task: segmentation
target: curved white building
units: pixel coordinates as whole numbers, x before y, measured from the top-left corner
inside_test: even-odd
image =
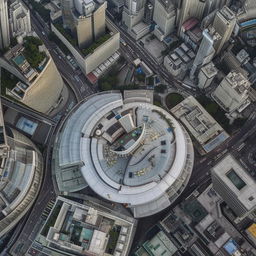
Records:
[[[124,98],[120,92],[102,93],[89,97],[76,108],[67,119],[59,135],[54,151],[54,170],[60,191],[76,191],[81,189],[87,184],[100,196],[110,201],[123,204],[131,209],[135,217],[145,217],[156,213],[166,208],[176,199],[186,186],[192,171],[194,156],[192,142],[187,132],[168,112],[150,103],[147,97],[139,97],[144,91],[135,91],[135,93],[126,93]],[[85,182],[80,181],[82,176]]]
[[[6,136],[1,120],[0,122],[0,158],[1,162],[0,171],[0,238],[10,231],[22,218],[32,206],[39,192],[43,174],[43,170],[42,155],[31,141],[23,135],[15,130],[6,127]]]

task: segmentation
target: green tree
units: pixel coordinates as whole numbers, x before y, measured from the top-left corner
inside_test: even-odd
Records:
[[[39,46],[43,44],[41,40],[39,38],[33,37],[29,36],[31,37],[25,37],[24,40],[24,48],[25,48],[24,52],[23,52],[26,59],[33,68],[38,68],[38,65],[43,61],[46,56],[47,55],[43,52],[40,52],[38,48]]]

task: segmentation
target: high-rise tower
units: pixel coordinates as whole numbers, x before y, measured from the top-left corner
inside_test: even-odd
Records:
[[[64,27],[69,28],[75,35],[76,33],[79,48],[83,48],[91,44],[95,40],[96,40],[105,33],[105,19],[106,21],[105,12],[107,7],[107,3],[106,1],[101,4],[97,4],[92,0],[62,0],[63,23]]]
[[[157,25],[155,29],[155,33],[159,39],[158,34],[164,37],[165,37],[174,31],[176,23],[176,8],[172,0],[156,0],[155,2],[153,19]]]
[[[228,154],[212,168],[211,175],[212,173],[212,181],[214,190],[218,193],[221,197],[234,212],[241,219],[250,213],[254,215],[253,212],[256,208],[256,189],[255,191],[256,184],[252,177],[248,175],[246,171],[240,164],[232,155]]]
[[[222,9],[224,5],[229,6],[231,2],[231,0],[206,0],[206,4],[204,14],[204,16],[208,16],[207,15],[215,10]]]
[[[195,74],[198,69],[199,68],[204,65],[209,63],[212,59],[215,53],[214,44],[219,41],[221,40],[221,38],[219,34],[213,29],[210,30],[206,29],[203,32],[203,38],[201,42],[200,46],[193,64],[190,74],[190,78],[193,79]]]
[[[15,1],[11,1],[11,3],[9,7],[10,19],[10,24],[11,28],[12,36],[18,36],[16,35],[26,34],[30,32],[31,32],[31,28],[30,11],[26,8],[24,4],[23,4],[18,0],[13,0]]]
[[[62,14],[63,26],[66,28],[73,29],[73,19],[72,10],[74,6],[73,0],[61,0]]]
[[[236,24],[236,18],[234,13],[226,6],[225,6],[219,11],[218,11],[215,17],[213,24],[213,28],[218,32],[222,39],[217,42],[216,43],[214,46],[217,55],[220,52],[224,45],[230,38]]]
[[[198,19],[201,20],[203,16],[206,4],[206,0],[183,0],[182,3],[180,2],[178,6],[178,13],[179,13],[177,21],[178,29],[178,33],[180,33],[181,29],[182,26],[184,22],[193,17]]]
[[[1,0],[0,3],[0,49],[3,49],[9,46],[10,44],[10,33],[8,15],[8,11],[7,0]]]
[[[146,4],[144,16],[144,22],[147,24],[151,24],[153,17],[153,12],[154,8],[152,4],[148,3],[149,4]]]
[[[128,31],[130,30],[136,25],[143,20],[145,8],[145,0],[125,0],[125,3],[123,13],[123,22],[126,27],[127,27]]]

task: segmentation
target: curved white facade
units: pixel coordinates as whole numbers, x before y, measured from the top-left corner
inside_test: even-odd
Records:
[[[4,236],[7,233],[19,222],[32,206],[39,192],[43,174],[43,162],[42,155],[33,143],[26,137],[15,130],[9,129],[9,133],[6,138],[5,154],[1,156],[1,160],[4,161],[4,166],[0,170],[0,174],[1,178],[0,183],[0,237]]]
[[[192,172],[194,155],[192,143],[186,131],[168,112],[150,103],[135,100],[124,101],[121,93],[114,92],[94,95],[82,103],[75,109],[66,122],[56,144],[57,150],[58,166],[55,166],[56,176],[59,188],[63,188],[61,178],[66,169],[71,166],[77,166],[87,184],[99,195],[108,200],[126,205],[132,210],[135,217],[143,217],[157,213],[170,205],[184,189]],[[132,117],[126,119],[128,123],[117,121],[128,115]],[[136,127],[128,133],[127,128]]]

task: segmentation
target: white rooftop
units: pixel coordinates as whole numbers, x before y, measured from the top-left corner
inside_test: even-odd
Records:
[[[218,146],[226,140],[229,136],[213,117],[206,111],[203,107],[193,96],[189,96],[180,103],[173,108],[171,110],[175,117],[182,121],[182,122],[202,147],[205,152],[209,152]]]
[[[256,206],[256,184],[252,177],[249,176],[245,170],[236,160],[233,156],[229,154],[224,158],[216,165],[211,169],[217,176],[221,178],[221,179],[237,197],[239,200],[246,208],[249,211]],[[228,174],[232,172],[234,174],[231,176]]]
[[[166,193],[172,186],[174,190],[179,190],[184,182],[184,176],[189,177],[192,170],[193,149],[187,145],[190,139],[178,122],[166,111],[148,102],[151,97],[146,98],[136,97],[128,99],[128,95],[134,95],[130,92],[125,94],[126,98],[124,103],[121,93],[107,93],[95,95],[89,98],[76,109],[68,119],[60,136],[59,155],[59,166],[63,167],[79,163],[81,172],[85,180],[94,191],[105,199],[130,206],[136,212],[146,216],[157,212],[171,204]],[[129,125],[123,122],[122,117],[129,114]],[[191,157],[188,165],[188,153]],[[144,94],[138,92],[136,96]]]

